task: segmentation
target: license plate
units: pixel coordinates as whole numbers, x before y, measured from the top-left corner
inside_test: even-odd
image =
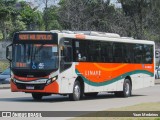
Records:
[[[34,88],[34,86],[26,86],[26,90],[27,89],[33,90]]]

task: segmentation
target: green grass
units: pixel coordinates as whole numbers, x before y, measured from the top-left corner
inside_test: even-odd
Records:
[[[102,111],[91,113],[78,117],[70,119],[71,120],[160,120],[160,117],[106,117],[108,116],[104,117],[107,112],[108,111],[160,111],[160,102],[156,102],[154,103],[144,103],[131,106],[123,107],[119,108],[115,108],[107,110],[105,110],[106,112],[102,112]],[[90,117],[90,116],[94,116],[95,117]],[[103,117],[100,117],[101,116]]]
[[[160,102],[156,102],[154,103],[144,103],[131,106],[118,108],[114,108],[109,110],[110,111],[160,111]]]
[[[3,62],[1,59],[0,64],[0,72],[1,72],[7,68],[9,67],[9,62],[7,60],[3,60]]]

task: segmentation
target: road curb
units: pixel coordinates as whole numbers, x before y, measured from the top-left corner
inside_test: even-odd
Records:
[[[155,85],[160,84],[160,83],[155,83]]]
[[[0,89],[10,89],[10,84],[2,84],[1,86],[0,84]]]
[[[160,84],[160,79],[155,79],[155,84]]]

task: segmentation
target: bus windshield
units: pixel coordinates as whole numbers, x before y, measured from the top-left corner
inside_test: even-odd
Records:
[[[58,54],[57,45],[53,44],[14,44],[13,47],[13,62],[12,67],[18,69],[25,69],[42,70],[46,70],[57,69],[58,67]]]

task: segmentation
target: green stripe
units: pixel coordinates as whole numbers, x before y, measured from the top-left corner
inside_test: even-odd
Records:
[[[154,75],[154,74],[148,71],[144,70],[137,70],[125,73],[126,74],[122,74],[122,75],[112,79],[108,81],[100,82],[96,83],[98,82],[93,82],[87,79],[81,74],[78,73],[80,73],[76,68],[76,73],[83,78],[84,82],[90,85],[95,86],[102,86],[110,84],[118,81],[125,78],[126,76],[130,76],[131,75],[143,73],[144,74],[150,75],[152,78]]]

